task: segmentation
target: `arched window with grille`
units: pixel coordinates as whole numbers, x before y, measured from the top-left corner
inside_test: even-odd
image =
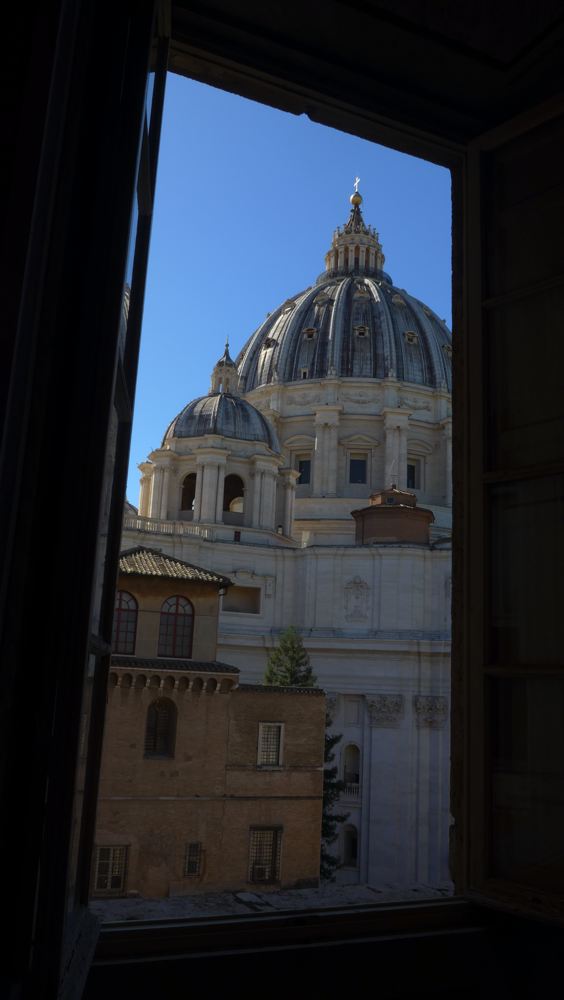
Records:
[[[176,708],[173,702],[168,699],[161,698],[152,703],[149,707],[147,715],[144,750],[144,758],[174,759],[175,747],[176,715]]]
[[[163,604],[161,611],[158,650],[158,657],[167,657],[190,658],[192,651],[192,645],[194,614],[192,604],[184,597],[178,595],[168,598]]]
[[[137,602],[133,595],[124,591],[118,591],[116,595],[112,640],[112,648],[114,653],[131,654],[135,653],[135,645],[138,607]]]

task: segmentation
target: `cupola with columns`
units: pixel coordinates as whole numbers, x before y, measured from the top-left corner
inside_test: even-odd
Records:
[[[334,231],[330,249],[325,256],[326,274],[350,273],[371,274],[382,272],[385,259],[379,239],[379,234],[369,225],[364,222],[361,209],[363,199],[358,190],[359,178],[355,182],[355,192],[351,195],[350,200],[352,206],[348,220],[342,228],[340,226]],[[387,279],[388,275],[382,275]]]
[[[208,395],[220,392],[227,393],[234,395],[238,394],[239,381],[237,368],[229,353],[228,336],[224,348],[224,353],[215,365],[212,371],[211,384]]]

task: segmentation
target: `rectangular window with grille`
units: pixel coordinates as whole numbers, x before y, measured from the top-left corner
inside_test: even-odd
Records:
[[[274,767],[281,766],[283,762],[283,747],[284,723],[259,723],[258,759],[257,762],[258,766],[267,767],[269,766]]]
[[[250,835],[250,852],[249,881],[257,883],[280,883],[280,863],[282,830],[281,826],[271,828],[251,828]]]
[[[95,847],[92,887],[93,895],[110,895],[119,896],[125,894],[128,846],[117,846]]]
[[[201,847],[201,843],[197,843],[187,843],[186,848],[186,853],[185,876],[200,876]]]

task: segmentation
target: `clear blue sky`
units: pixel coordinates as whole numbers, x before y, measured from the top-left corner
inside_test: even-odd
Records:
[[[170,74],[167,84],[130,461],[128,499],[137,506],[139,491],[138,465],[161,440],[168,423],[192,399],[207,394],[212,366],[221,355],[227,332],[233,358],[264,318],[286,299],[313,284],[323,269],[333,230],[347,220],[355,176],[360,176],[364,219],[379,231],[388,270],[395,284],[426,303],[451,325],[451,196],[449,171],[424,161],[247,100]]]

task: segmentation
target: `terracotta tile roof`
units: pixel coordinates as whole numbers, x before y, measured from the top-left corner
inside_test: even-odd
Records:
[[[214,583],[225,588],[232,585],[232,580],[221,574],[188,563],[155,550],[139,546],[121,552],[119,567],[121,573],[135,575],[151,576],[172,579],[183,579],[199,582]]]
[[[239,674],[240,670],[234,666],[216,661],[197,661],[185,659],[165,658],[141,658],[134,655],[118,654],[112,654],[111,662],[113,666],[133,667],[144,669],[177,670],[188,671],[200,673],[230,673]]]

